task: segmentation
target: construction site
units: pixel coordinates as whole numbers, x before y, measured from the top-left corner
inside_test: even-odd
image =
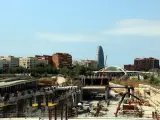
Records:
[[[3,81],[0,87],[1,95],[1,116],[4,120],[9,118],[15,120],[22,119],[35,120],[41,119],[45,120],[47,119],[51,120],[64,119],[110,119],[131,119],[156,120],[160,120],[160,89],[156,88],[149,85],[141,84],[134,85],[131,81],[130,84],[121,84],[114,83],[114,80],[109,78],[107,74],[120,76],[124,76],[123,71],[106,71],[106,73],[103,71],[98,74],[97,73],[93,76],[80,76],[79,81],[81,82],[81,86],[62,84],[67,82],[67,80],[63,79],[57,84],[53,84],[53,82],[49,82],[52,84],[43,85],[38,83],[37,80],[15,80]],[[123,81],[123,83],[128,83],[124,81],[126,80],[119,79],[119,81]],[[14,91],[18,91],[18,94],[12,92]],[[7,96],[6,93],[10,93]]]

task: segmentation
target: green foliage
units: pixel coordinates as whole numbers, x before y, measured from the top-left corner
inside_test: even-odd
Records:
[[[150,77],[148,74],[144,73],[141,75],[145,78],[143,79],[149,79]]]
[[[69,69],[65,67],[58,70],[60,71],[57,73],[67,76],[69,72]]]
[[[69,69],[65,67],[63,68],[58,69],[58,70],[53,66],[45,66],[42,64],[37,65],[35,68],[28,69],[21,67],[12,68],[7,71],[8,72],[0,71],[0,73],[8,73],[12,74],[19,73],[30,73],[34,76],[39,76],[41,75],[46,76],[48,74],[61,74],[65,76],[70,76],[72,77],[80,75],[91,75],[93,70],[94,71],[97,69],[89,68],[84,66],[78,65],[79,64],[73,66],[70,68]]]
[[[160,82],[159,78],[155,77],[153,76],[155,75],[152,75],[149,82],[151,83],[149,84],[158,85],[160,84]]]
[[[21,67],[12,68],[8,70],[8,73],[13,73],[11,74],[18,73],[28,73],[37,74],[35,73],[40,74],[45,74],[43,73],[50,74],[58,74],[58,71],[55,67],[49,66],[42,67],[41,65],[41,67],[39,66],[34,68],[28,69]]]

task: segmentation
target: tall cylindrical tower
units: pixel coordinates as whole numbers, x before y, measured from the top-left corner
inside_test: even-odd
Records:
[[[98,46],[97,51],[97,55],[96,53],[98,65],[99,68],[103,68],[104,66],[104,55],[102,46]]]

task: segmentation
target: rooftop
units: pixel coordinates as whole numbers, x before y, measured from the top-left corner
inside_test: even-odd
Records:
[[[158,60],[158,59],[150,57],[148,58],[135,58],[135,60]]]

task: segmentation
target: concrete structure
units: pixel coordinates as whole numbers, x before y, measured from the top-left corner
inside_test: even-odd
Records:
[[[6,82],[1,82],[0,89],[0,118],[3,117],[8,117],[12,116],[17,117],[32,117],[41,116],[45,117],[49,116],[48,114],[49,106],[53,105],[51,104],[56,104],[57,108],[57,113],[54,113],[58,115],[58,110],[63,110],[60,108],[64,106],[62,105],[68,104],[68,108],[71,108],[71,106],[75,106],[80,102],[81,96],[81,89],[76,86],[56,87],[58,86],[43,87],[39,88],[37,85],[37,80],[18,80],[14,81]],[[36,114],[36,111],[39,111],[43,114]]]
[[[100,117],[99,118],[97,117],[89,117],[85,118],[87,117],[83,117],[75,118],[77,117],[73,118],[68,118],[68,120],[123,120],[129,119],[132,120],[155,120],[152,118],[125,118],[127,117],[116,118],[112,116],[108,116],[110,117],[102,117],[104,118]],[[0,120],[46,120],[50,119],[47,117],[43,118],[39,117],[28,118],[30,117],[26,118],[22,117],[24,118],[4,118]],[[66,118],[63,120],[67,120]],[[57,119],[60,120],[60,119],[61,118]]]
[[[65,67],[70,68],[72,65],[72,56],[70,54],[66,53],[55,53],[57,54],[53,54],[52,59],[54,65],[55,63],[56,68],[59,68],[57,69]]]
[[[97,50],[97,54],[96,55],[98,63],[98,67],[103,68],[104,66],[104,55],[103,50],[101,46],[98,46]]]
[[[124,67],[126,70],[130,70],[143,71],[150,71],[148,70],[157,68],[158,70],[159,66],[159,60],[155,58],[149,57],[151,58],[135,58],[134,63],[134,65],[124,65]]]
[[[36,66],[38,63],[38,61],[36,57],[28,57],[26,58],[20,58],[19,61],[19,66],[23,67],[28,69],[36,67]]]
[[[10,68],[19,67],[19,58],[17,58],[13,56],[10,56],[6,57],[2,56],[1,55],[0,60],[5,60],[9,62],[9,66]]]

